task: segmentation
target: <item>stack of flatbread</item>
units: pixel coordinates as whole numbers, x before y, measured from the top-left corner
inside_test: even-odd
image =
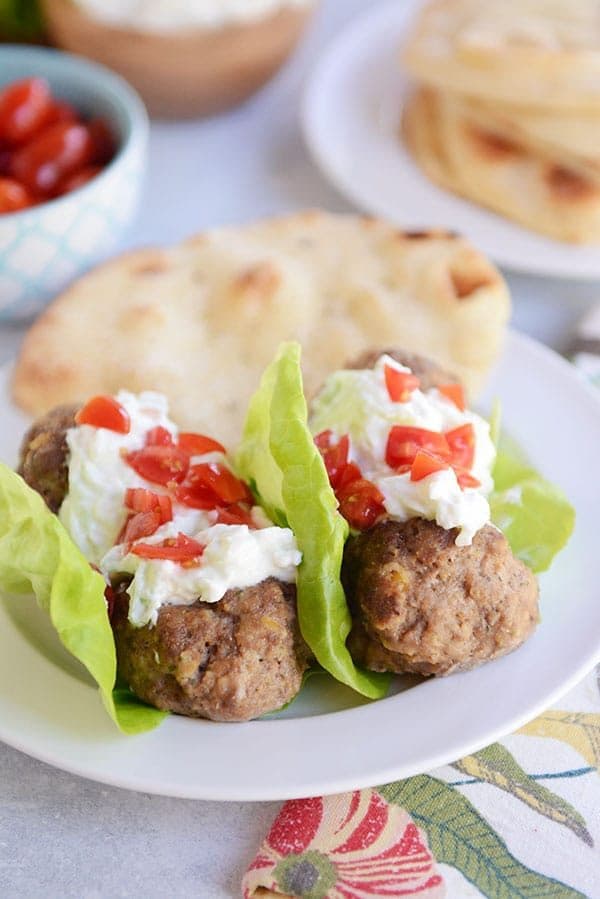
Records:
[[[600,0],[519,0],[518,4],[499,0],[433,0],[425,6],[403,51],[403,63],[419,85],[405,107],[403,132],[411,152],[429,177],[444,187],[488,207],[532,229],[562,240],[581,243],[600,242]]]
[[[443,232],[405,233],[380,220],[310,211],[238,227],[215,229],[171,248],[141,250],[121,256],[87,274],[52,303],[27,334],[14,374],[13,395],[20,407],[38,415],[58,404],[81,401],[96,393],[113,393],[123,387],[132,390],[155,389],[167,394],[174,417],[184,428],[208,433],[233,446],[239,439],[248,401],[282,340],[295,339],[302,343],[305,381],[309,393],[317,389],[327,374],[368,349],[398,347],[426,355],[460,377],[471,394],[476,394],[501,348],[510,309],[509,293],[498,271],[465,239]]]

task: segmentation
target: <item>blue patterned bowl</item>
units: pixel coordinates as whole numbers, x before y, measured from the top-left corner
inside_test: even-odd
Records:
[[[145,168],[148,128],[147,116],[142,101],[126,82],[105,68],[73,55],[45,48],[0,45],[0,86],[28,76],[43,76],[48,80],[54,93],[72,104],[85,115],[98,115],[104,118],[118,137],[119,149],[113,161],[97,176],[85,185],[72,193],[24,211],[0,215],[0,321],[16,321],[31,318],[73,279],[109,253],[133,218],[136,211]]]

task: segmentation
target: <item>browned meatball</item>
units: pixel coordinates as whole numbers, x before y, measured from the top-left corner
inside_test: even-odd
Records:
[[[460,383],[459,378],[445,370],[435,362],[425,357],[399,349],[367,350],[347,365],[348,369],[363,369],[372,368],[383,354],[388,355],[400,364],[410,368],[415,375],[420,379],[422,389],[427,390],[442,385]]]
[[[531,634],[538,620],[538,588],[536,578],[525,565],[514,557],[504,536],[489,524],[477,533],[470,547],[455,546],[457,530],[444,530],[434,522],[414,518],[404,523],[388,520],[349,540],[345,550],[342,577],[355,624],[349,642],[350,651],[358,662],[373,670],[417,673],[424,675],[443,675],[470,668],[514,650]]]
[[[123,588],[118,592],[113,619],[119,673],[137,696],[154,706],[188,716],[208,718],[219,721],[245,721],[279,708],[293,698],[300,689],[304,670],[308,667],[309,652],[300,634],[296,613],[295,587],[270,578],[255,586],[228,591],[220,601],[213,604],[198,602],[190,606],[166,605],[161,608],[155,626],[134,627],[127,621],[128,597]]]
[[[36,421],[27,432],[21,444],[19,467],[18,471],[27,483],[40,494],[53,512],[58,511],[67,492],[68,486],[68,450],[66,440],[66,431],[75,425],[75,416],[79,407],[67,405],[57,407]]]

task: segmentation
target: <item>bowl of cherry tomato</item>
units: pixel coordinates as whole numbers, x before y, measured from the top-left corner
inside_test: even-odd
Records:
[[[145,168],[148,124],[144,105],[133,89],[118,76],[99,65],[67,53],[42,47],[0,46],[0,322],[29,319],[72,280],[108,254],[131,223],[136,212]]]

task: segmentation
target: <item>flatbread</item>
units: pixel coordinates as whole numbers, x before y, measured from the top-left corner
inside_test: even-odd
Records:
[[[578,243],[600,243],[600,177],[581,160],[540,152],[516,141],[516,134],[492,132],[481,127],[465,115],[459,99],[448,93],[425,88],[416,92],[407,103],[403,118],[403,134],[415,159],[429,177],[441,186],[504,215],[531,229],[560,240]]]
[[[316,390],[328,373],[369,347],[397,345],[427,355],[461,377],[472,394],[478,391],[501,346],[511,305],[507,289],[498,271],[464,239],[444,232],[406,233],[378,220],[313,211],[245,226],[211,231],[169,249],[148,249],[123,255],[85,275],[48,307],[26,336],[14,373],[13,392],[17,404],[37,415],[60,403],[77,401],[99,392],[114,392],[121,388],[162,390],[169,397],[174,418],[184,427],[210,433],[231,445],[238,441],[249,398],[282,339],[294,338],[304,345],[303,365],[308,392]]]
[[[600,111],[600,0],[519,0],[518,4],[503,0],[432,0],[422,10],[403,49],[403,64],[416,80],[426,85],[491,101],[555,109]]]

